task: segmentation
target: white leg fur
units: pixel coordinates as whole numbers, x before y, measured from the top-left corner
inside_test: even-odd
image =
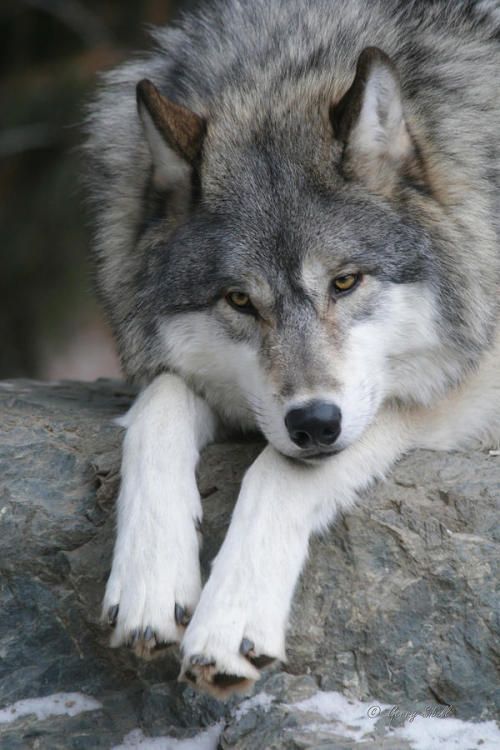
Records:
[[[195,478],[195,470],[201,448],[214,436],[215,419],[208,405],[193,393],[179,377],[171,374],[164,374],[157,377],[138,398],[121,423],[127,427],[123,448],[122,481],[118,502],[117,533],[112,568],[103,603],[103,617],[111,619],[115,625],[111,641],[113,646],[131,642],[138,654],[147,656],[160,645],[181,640],[183,628],[175,619],[176,604],[187,612],[192,612],[198,600],[201,588],[198,541],[196,524],[201,518],[202,510]]]
[[[295,584],[307,555],[309,535],[327,526],[339,509],[349,507],[359,491],[385,472],[409,444],[407,426],[398,412],[387,412],[359,441],[331,460],[317,467],[305,467],[291,461],[268,446],[247,472],[226,538],[214,562],[212,572],[182,643],[183,658],[182,677],[196,683],[198,687],[220,695],[232,689],[247,689],[259,674],[251,659],[266,656],[283,660],[285,656],[285,631]],[[251,643],[250,659],[242,655]]]
[[[415,420],[415,428],[418,432],[415,443],[420,447],[436,450],[450,450],[473,447],[498,448],[500,444],[500,380],[499,373],[500,351],[500,336],[495,347],[485,355],[480,368],[461,386],[453,391],[432,411],[419,413]]]

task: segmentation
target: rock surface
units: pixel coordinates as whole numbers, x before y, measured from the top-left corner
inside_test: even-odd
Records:
[[[295,705],[320,691],[338,691],[351,698],[358,714],[374,703],[424,713],[430,707],[466,719],[488,719],[496,716],[500,707],[500,600],[498,589],[500,558],[500,457],[485,452],[444,454],[419,451],[399,463],[389,480],[368,493],[363,505],[340,521],[327,535],[312,542],[310,560],[297,592],[288,641],[289,662],[283,670],[265,675],[256,687],[256,698],[222,704],[176,682],[179,655],[174,652],[155,662],[142,663],[124,649],[110,650],[98,617],[112,551],[114,499],[118,485],[121,429],[111,421],[129,406],[134,389],[116,382],[42,384],[24,381],[0,383],[0,748],[45,750],[125,747],[253,749],[308,748],[405,750],[414,746],[382,718],[374,715],[354,729],[331,715],[297,709]],[[210,446],[204,454],[198,479],[205,506],[203,562],[206,568],[222,540],[243,472],[262,447],[258,442],[234,442]],[[16,702],[42,697],[47,700],[27,706]],[[165,738],[148,746],[145,737]],[[169,743],[167,737],[186,742]]]

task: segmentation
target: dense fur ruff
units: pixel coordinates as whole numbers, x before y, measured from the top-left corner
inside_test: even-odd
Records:
[[[306,556],[309,534],[323,528],[405,452],[417,446],[451,449],[470,444],[497,445],[500,437],[499,314],[500,262],[500,4],[493,0],[373,0],[219,0],[204,14],[186,16],[180,26],[155,32],[156,51],[107,75],[88,119],[88,169],[97,218],[95,250],[97,286],[114,329],[126,374],[145,388],[127,417],[115,556],[103,608],[114,626],[113,644],[132,642],[137,652],[149,655],[165,644],[182,640],[183,677],[219,695],[252,683],[265,661],[285,658],[284,635],[294,586]],[[202,511],[194,474],[199,452],[223,424],[260,429],[270,443],[245,476],[228,534],[202,594],[196,529]]]

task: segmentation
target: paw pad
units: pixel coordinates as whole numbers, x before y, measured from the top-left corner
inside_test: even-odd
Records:
[[[248,659],[256,668],[260,669],[268,666],[275,661],[275,658],[264,654],[258,655],[255,654],[255,645],[249,638],[243,638],[240,645],[240,653]]]
[[[233,660],[235,668],[221,668],[214,657],[201,653],[192,654],[187,660],[187,666],[179,679],[219,697],[226,697],[233,692],[246,692],[251,686],[258,675],[253,668],[259,669],[270,664],[275,659],[264,654],[257,654],[254,642],[246,637],[241,640],[238,657]],[[241,660],[241,656],[245,658],[253,667],[245,666],[245,662]]]

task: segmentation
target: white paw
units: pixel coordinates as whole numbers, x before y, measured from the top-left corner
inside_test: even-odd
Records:
[[[130,645],[138,656],[150,658],[171,644],[180,642],[186,626],[200,596],[201,586],[197,535],[194,522],[190,521],[190,528],[183,529],[183,533],[152,533],[145,528],[135,528],[129,539],[119,538],[103,603],[102,618],[112,627],[111,646]]]
[[[259,669],[277,660],[285,661],[285,627],[286,613],[280,612],[280,608],[273,608],[269,590],[261,589],[240,578],[234,569],[226,576],[213,575],[205,588],[195,613],[184,635],[182,646],[183,657],[180,680],[187,681],[194,686],[219,697],[225,697],[234,692],[248,692],[259,675]],[[221,580],[221,587],[217,587],[217,580]]]
[[[171,374],[165,373],[156,377],[140,395],[120,424],[126,428],[123,447],[121,488],[117,503],[117,534],[111,574],[107,585],[103,606],[103,617],[114,629],[110,645],[130,644],[139,655],[149,657],[162,647],[181,640],[183,632],[200,596],[201,584],[199,561],[199,546],[196,524],[202,512],[195,471],[200,449],[211,437],[215,427],[214,417],[206,404],[192,393],[181,379]]]

